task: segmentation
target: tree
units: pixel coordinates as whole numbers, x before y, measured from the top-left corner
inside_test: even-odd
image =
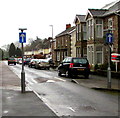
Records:
[[[14,56],[15,58],[16,52],[16,48],[14,44],[15,43],[11,43],[9,50],[9,57]]]
[[[16,52],[16,57],[21,57],[22,56],[22,52],[20,48],[17,47]]]
[[[0,48],[0,60],[3,60],[4,55],[4,51]]]

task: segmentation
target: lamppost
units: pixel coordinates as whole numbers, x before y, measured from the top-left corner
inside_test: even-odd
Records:
[[[53,25],[49,25],[52,27],[52,40],[50,40],[51,53],[53,52],[53,43],[52,45],[53,41]],[[52,57],[53,59],[53,56]]]
[[[52,40],[53,38],[53,25],[49,25],[52,27]]]
[[[24,64],[24,50],[23,43],[26,43],[26,33],[22,31],[24,31],[25,30],[27,30],[27,28],[19,28],[20,31],[21,29],[21,32],[19,34],[19,42],[21,43],[22,49],[22,65],[21,78],[21,92],[24,93],[25,93],[25,77]]]

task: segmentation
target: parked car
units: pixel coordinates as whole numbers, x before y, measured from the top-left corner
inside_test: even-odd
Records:
[[[47,59],[38,59],[35,64],[35,68],[38,69],[48,69],[49,71],[50,65],[51,67],[49,60]]]
[[[39,59],[31,59],[29,63],[28,62],[28,67],[35,67],[35,65],[38,60]]]
[[[24,65],[28,65],[31,59],[32,58],[28,58],[24,59]]]
[[[60,75],[65,74],[67,78],[68,77],[72,77],[78,75],[83,75],[86,77],[84,78],[89,78],[90,68],[90,66],[88,60],[85,58],[72,57],[69,57],[65,58],[62,62],[58,67],[58,76],[62,76]]]
[[[8,65],[11,64],[12,64],[16,65],[16,61],[15,58],[11,57],[8,59]]]

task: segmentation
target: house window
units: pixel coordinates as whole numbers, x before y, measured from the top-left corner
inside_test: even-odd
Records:
[[[114,19],[110,18],[108,20],[108,31],[109,29],[111,34],[112,33],[113,27],[113,20]]]
[[[57,52],[57,61],[60,61],[60,52]]]
[[[84,24],[83,27],[83,40],[86,40],[86,24]]]
[[[79,24],[77,24],[76,31],[76,38],[78,42],[81,38],[81,25]]]
[[[81,56],[80,49],[80,47],[77,47],[76,50],[76,56],[79,57]]]
[[[93,19],[91,19],[87,21],[87,27],[88,33],[87,36],[88,34],[88,39],[90,39],[94,37],[94,30],[93,23]]]
[[[97,19],[96,22],[96,37],[101,38],[103,37],[103,26],[102,19]]]
[[[97,63],[98,64],[102,64],[103,60],[102,52],[102,48],[103,47],[100,46],[96,47],[96,51],[97,61],[96,59]]]
[[[93,46],[88,46],[88,56],[87,56],[90,64],[93,64],[94,62],[94,51]]]

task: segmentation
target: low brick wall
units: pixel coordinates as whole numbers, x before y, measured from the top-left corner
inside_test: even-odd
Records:
[[[90,73],[93,74],[107,77],[107,70],[97,70],[93,72]],[[114,78],[120,79],[120,72],[111,71],[111,77]]]

